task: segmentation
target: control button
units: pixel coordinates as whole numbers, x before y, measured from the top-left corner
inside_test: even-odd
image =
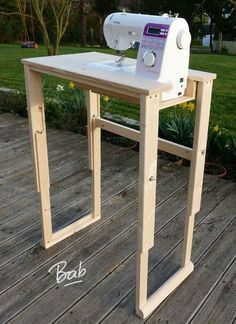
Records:
[[[181,30],[177,35],[177,41],[176,39],[177,45],[180,49],[184,49],[188,47],[191,41],[191,36],[189,32],[184,30]]]
[[[155,52],[150,51],[146,51],[143,55],[144,64],[149,67],[150,67],[154,66],[156,58],[156,56]]]

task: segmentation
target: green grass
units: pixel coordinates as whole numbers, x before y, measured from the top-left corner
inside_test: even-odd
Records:
[[[217,78],[214,82],[211,115],[211,124],[216,126],[216,124],[229,130],[236,136],[236,56],[208,54],[191,54],[190,67],[196,69],[204,71],[213,72],[217,74]],[[38,49],[22,49],[19,45],[0,44],[0,87],[5,87],[23,90],[24,86],[23,66],[20,62],[22,58],[34,57],[47,55],[45,47],[42,46]],[[118,114],[122,114],[130,118],[138,118],[138,109],[131,105],[114,100],[112,105],[111,112]],[[87,48],[61,46],[59,54],[67,54],[78,53],[88,51],[97,51],[109,53],[114,53],[111,49]],[[62,80],[49,77],[44,78],[46,85],[54,86]],[[135,57],[135,51],[131,49],[126,56]]]
[[[225,128],[229,130],[236,136],[236,56],[223,55],[209,54],[191,54],[190,65],[191,69],[196,69],[209,72],[213,72],[217,74],[217,78],[214,82],[213,87],[213,91],[211,111],[211,122]]]
[[[22,90],[24,89],[24,81],[23,66],[21,63],[21,58],[29,58],[43,56],[47,56],[46,48],[43,46],[41,46],[37,49],[32,49],[22,48],[18,45],[0,44],[0,87],[4,87]],[[97,51],[104,52],[104,49],[102,50],[99,48],[88,48],[70,47],[62,46],[60,50],[59,54],[70,54],[79,53],[87,51]],[[111,50],[107,49],[105,51],[108,53],[115,53]],[[51,79],[50,77],[45,80]],[[57,84],[59,80],[57,78]],[[56,80],[54,77],[53,80]]]

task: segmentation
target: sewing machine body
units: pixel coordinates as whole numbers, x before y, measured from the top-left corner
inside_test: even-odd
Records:
[[[190,43],[191,39],[187,22],[183,18],[171,17],[167,15],[161,16],[157,16],[125,13],[124,12],[111,14],[105,19],[104,26],[104,33],[108,46],[118,51],[124,51],[130,48],[136,42],[140,42],[136,65],[132,67],[125,64],[125,60],[121,59],[115,62],[100,62],[98,68],[108,69],[114,71],[118,70],[127,73],[131,73],[151,79],[170,84],[172,89],[162,94],[162,100],[168,100],[183,96],[187,83],[187,79],[189,60]]]

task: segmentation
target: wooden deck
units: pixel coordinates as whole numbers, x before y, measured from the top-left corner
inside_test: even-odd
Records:
[[[105,143],[102,147],[102,219],[96,223],[47,250],[42,249],[39,244],[41,236],[38,197],[34,191],[33,176],[27,120],[13,115],[5,114],[0,116],[0,287],[0,323],[84,323],[139,323],[144,322],[134,314],[135,262],[137,219],[137,197],[138,153]],[[235,258],[236,234],[236,183],[217,179],[206,174],[202,202],[202,207],[196,219],[192,259],[195,265],[195,270],[177,290],[163,302],[146,322],[151,323],[236,323],[236,262]],[[85,137],[77,134],[52,129],[48,129],[48,133],[53,221],[54,228],[59,228],[84,215],[91,207],[91,178],[87,166],[87,141]],[[160,159],[158,168],[157,215],[155,231],[155,246],[150,252],[149,277],[149,293],[153,291],[165,281],[178,267],[182,242],[188,175],[188,169]],[[61,261],[67,261],[66,270],[78,269],[80,261],[87,271],[82,283],[66,286],[56,283],[55,271],[49,272],[50,267]]]

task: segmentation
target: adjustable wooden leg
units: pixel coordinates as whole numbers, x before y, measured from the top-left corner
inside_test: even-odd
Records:
[[[189,183],[186,218],[185,221],[185,228],[183,248],[182,262],[182,266],[186,266],[191,260],[191,255],[193,234],[195,215],[200,209],[202,189],[203,184],[204,170],[207,141],[209,119],[211,99],[212,87],[213,81],[209,80],[204,82],[198,82],[197,93],[196,113],[195,120],[194,138],[192,155],[191,160]]]
[[[101,216],[101,129],[96,123],[96,118],[100,118],[100,95],[92,92],[93,91],[87,91],[87,103],[88,121],[87,119],[88,127],[88,141],[89,149],[88,147],[89,157],[89,167],[92,171],[93,183],[93,200],[92,217],[98,220]]]
[[[155,212],[156,184],[158,133],[159,107],[160,97],[156,95],[157,96],[145,97],[141,97],[140,118],[140,155],[139,164],[140,168],[139,175],[139,204],[138,227],[137,269],[136,280],[136,312],[140,317],[144,319],[153,312],[156,308],[193,270],[193,266],[191,263],[178,271],[147,299],[148,275],[148,256],[149,250],[154,244]]]
[[[50,185],[49,176],[48,155],[47,150],[46,129],[45,122],[44,103],[43,98],[41,77],[40,73],[32,71],[25,65],[25,74],[27,98],[28,113],[29,119],[29,125],[31,137],[32,152],[34,167],[36,189],[40,195],[41,220],[42,232],[42,244],[45,248],[50,240],[51,240],[52,236],[51,209],[50,202],[50,190],[49,192]]]
[[[51,211],[50,200],[50,185],[47,147],[45,118],[41,77],[39,73],[32,71],[25,65],[25,74],[27,97],[29,120],[34,167],[36,189],[40,195],[41,222],[42,230],[42,246],[47,248],[55,244],[76,232],[84,228],[101,218],[101,132],[100,127],[96,126],[95,118],[100,116],[100,96],[90,91],[87,92],[88,98],[88,121],[89,129],[88,133],[89,137],[89,166],[92,171],[93,183],[93,203],[92,212],[71,224],[53,233],[52,230]]]
[[[148,260],[148,254],[149,250],[154,244],[155,209],[156,189],[157,154],[158,139],[158,126],[159,104],[159,95],[148,97],[142,96],[140,104],[140,142],[139,165],[140,170],[139,173],[139,203],[138,226],[138,237],[137,260],[136,307],[136,311],[139,316],[143,317],[143,307],[147,301]]]

